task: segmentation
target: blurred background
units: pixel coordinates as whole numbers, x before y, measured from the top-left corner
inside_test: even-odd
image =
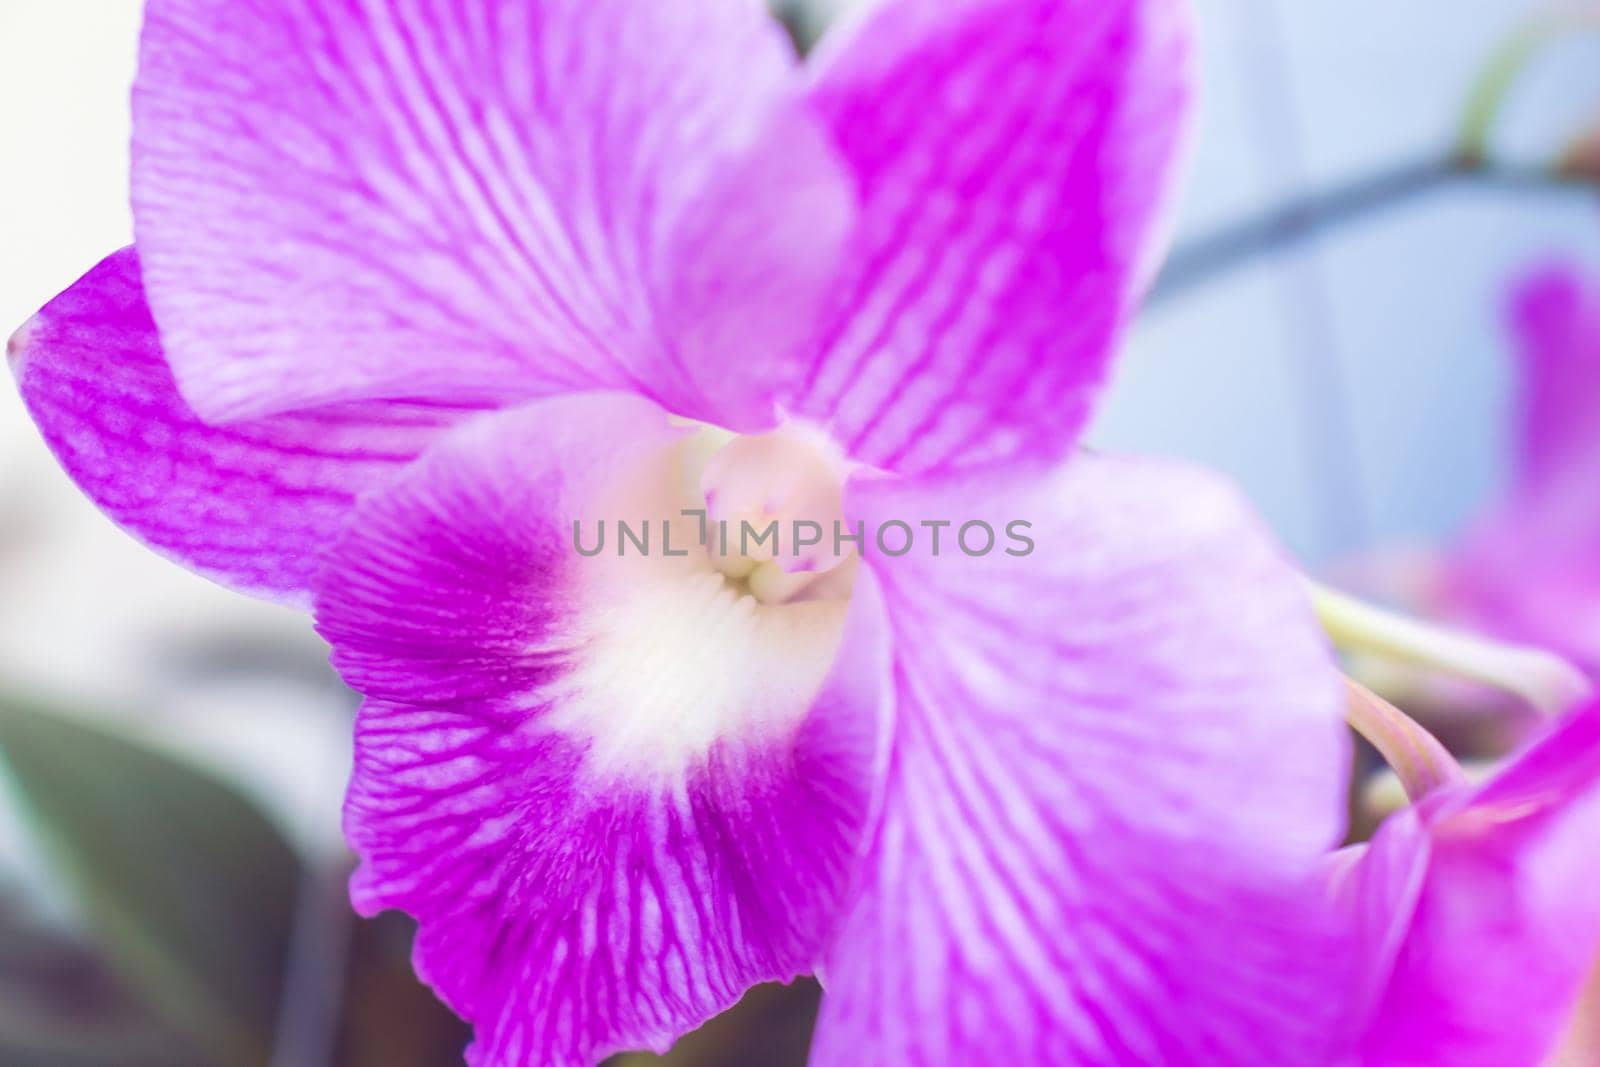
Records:
[[[1508,285],[1529,266],[1557,258],[1600,266],[1600,189],[1548,174],[1565,147],[1600,127],[1600,16],[1591,8],[1503,0],[1200,0],[1206,99],[1172,262],[1139,321],[1091,440],[1103,448],[1180,455],[1231,474],[1308,568],[1334,570],[1448,543],[1498,495],[1508,476],[1514,359],[1503,322]],[[0,1066],[223,1065],[426,1067],[456,1063],[467,1034],[409,975],[407,922],[355,920],[342,895],[348,863],[337,829],[352,706],[303,618],[226,593],[149,554],[104,521],[59,472],[9,388],[0,393]],[[139,0],[0,0],[0,332],[10,331],[107,253],[128,243],[128,105],[140,10]],[[764,989],[673,1052],[679,1064],[802,1063],[817,991],[805,982],[790,990]],[[1474,89],[1498,58],[1553,12],[1590,18],[1587,32],[1550,34],[1510,83],[1474,168],[1450,166]],[[785,4],[798,38],[811,40],[849,1]]]

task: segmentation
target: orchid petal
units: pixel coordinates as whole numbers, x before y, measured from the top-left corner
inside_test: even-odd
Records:
[[[502,401],[590,388],[633,388],[681,414],[741,428],[770,418],[772,375],[811,327],[812,309],[830,287],[853,219],[855,189],[823,135],[774,138],[816,125],[797,99],[794,50],[757,0],[688,0],[643,4],[622,0],[149,0],[135,98],[134,208],[152,304],[183,392],[206,419],[224,421],[336,400],[400,396]],[[780,158],[794,183],[770,180]],[[793,214],[810,225],[773,224]]]
[[[1197,472],[1152,463],[1082,458],[1045,480],[994,485],[972,476],[936,484],[858,483],[847,506],[870,526],[888,520],[1031,521],[1032,554],[968,556],[952,527],[934,556],[930,538],[902,559],[867,558],[882,583],[896,650],[896,736],[881,825],[869,858],[865,888],[828,960],[816,1064],[1250,1063],[1270,1048],[1275,1062],[1321,1065],[1349,977],[1332,914],[1313,887],[1323,853],[1341,834],[1346,751],[1340,683],[1297,577],[1233,494]],[[976,552],[987,539],[974,529],[967,547]]]
[[[1530,484],[1561,477],[1564,470],[1575,463],[1600,462],[1600,290],[1573,267],[1550,266],[1528,277],[1518,288],[1513,302],[1512,323],[1521,346],[1522,382],[1520,421],[1521,479]]]
[[[1486,785],[1441,790],[1384,823],[1344,895],[1362,920],[1366,949],[1363,985],[1370,1008],[1364,1028],[1362,1062],[1377,1067],[1447,1063],[1469,1067],[1541,1064],[1560,1041],[1600,949],[1600,856],[1592,845],[1600,831],[1600,707],[1578,712]]]
[[[1126,315],[1148,277],[1190,96],[1188,19],[1182,0],[881,0],[853,25],[824,40],[812,61],[812,95],[861,181],[864,204],[857,260],[795,409],[829,422],[848,451],[875,466],[911,472],[1062,454],[1078,435],[1112,356]]]
[[[179,396],[145,300],[138,256],[132,248],[114,253],[42,310],[11,341],[10,358],[27,408],[62,466],[86,494],[117,523],[162,554],[236,590],[306,607],[327,545],[338,535],[359,493],[383,483],[450,425],[471,414],[469,410],[414,404],[347,404],[217,428],[203,423]]]
[[[1476,526],[1455,553],[1446,574],[1445,595],[1452,606],[1480,627],[1513,640],[1534,642],[1561,653],[1592,672],[1600,672],[1600,496],[1594,492],[1594,471],[1600,467],[1600,290],[1569,268],[1550,268],[1528,279],[1515,298],[1514,320],[1521,344],[1522,386],[1519,417],[1520,453],[1516,479],[1505,499]]]
[[[569,540],[572,518],[628,498],[652,516],[665,501],[614,494],[622,486],[675,484],[659,468],[685,438],[639,398],[604,395],[543,401],[476,423],[438,445],[390,489],[368,498],[335,555],[317,613],[342,675],[365,696],[345,827],[363,863],[352,889],[363,913],[400,907],[419,918],[418,972],[477,1029],[474,1065],[592,1064],[607,1053],[641,1046],[663,1051],[673,1039],[731,1005],[750,984],[808,973],[836,923],[880,781],[888,674],[881,608],[866,578],[850,603],[765,608],[727,593],[707,558],[580,557]]]

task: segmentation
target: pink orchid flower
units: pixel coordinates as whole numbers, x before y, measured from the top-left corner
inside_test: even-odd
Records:
[[[1341,898],[1356,918],[1364,949],[1358,1009],[1363,1035],[1359,1062],[1370,1067],[1540,1067],[1560,1045],[1600,950],[1600,852],[1593,844],[1600,836],[1600,703],[1574,713],[1481,786],[1447,783],[1387,820],[1370,845],[1347,850],[1338,886]]]
[[[1126,317],[1148,275],[1189,95],[1189,25],[1180,0],[884,0],[837,30],[804,65],[755,0],[149,0],[135,101],[136,236],[20,331],[11,356],[30,410],[69,472],[109,514],[158,550],[233,587],[313,608],[340,673],[363,696],[346,820],[359,910],[403,909],[418,918],[417,970],[478,1033],[469,1058],[478,1065],[587,1064],[618,1048],[663,1048],[759,982],[820,970],[828,988],[813,1057],[819,1064],[1146,1063],[1323,1063],[1343,973],[1317,962],[1326,927],[1311,880],[1341,829],[1346,756],[1340,685],[1295,574],[1231,490],[1188,468],[1073,451]],[[718,545],[684,511],[716,519],[792,519],[915,532],[903,552],[871,538],[807,557]],[[655,519],[655,552],[586,554],[574,532]],[[976,551],[958,526],[1023,521],[1034,551]]]
[[[1572,267],[1550,266],[1533,274],[1519,286],[1511,316],[1520,347],[1520,395],[1514,430],[1518,440],[1513,484],[1502,503],[1472,532],[1447,566],[1444,592],[1449,608],[1493,633],[1553,649],[1594,674],[1600,675],[1600,494],[1595,491],[1600,478],[1600,285]]]

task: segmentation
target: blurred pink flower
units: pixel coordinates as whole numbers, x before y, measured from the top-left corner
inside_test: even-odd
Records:
[[[1358,1008],[1362,1038],[1360,1062],[1371,1067],[1539,1067],[1560,1044],[1600,950],[1600,855],[1593,842],[1600,839],[1600,704],[1576,712],[1482,786],[1446,785],[1386,820],[1371,844],[1344,851],[1337,893],[1357,920],[1364,946]]]
[[[883,0],[801,64],[755,0],[275,0],[150,0],[135,98],[136,251],[114,254],[20,331],[11,356],[30,410],[69,472],[114,518],[161,551],[231,586],[314,608],[342,676],[364,696],[346,830],[363,861],[352,890],[362,912],[399,907],[418,917],[417,969],[477,1030],[474,1064],[589,1063],[618,1048],[662,1048],[760,982],[823,968],[828,990],[814,1053],[819,1063],[1152,1063],[1323,1062],[1343,984],[1309,878],[1340,832],[1346,759],[1339,683],[1296,576],[1233,493],[1202,473],[1164,464],[1071,455],[1127,314],[1146,279],[1189,91],[1187,15],[1178,0]],[[583,558],[567,540],[575,520],[675,518],[714,499],[713,515],[844,516],[851,522],[1028,519],[1038,550],[1024,559],[934,549],[849,556],[817,576],[746,554]]]
[[[1448,563],[1444,584],[1446,607],[1499,636],[1552,648],[1592,672],[1600,672],[1600,491],[1600,311],[1600,286],[1573,268],[1553,265],[1534,274],[1518,288],[1511,316],[1519,346],[1520,392],[1514,427],[1518,443],[1513,483],[1502,503],[1473,530]]]

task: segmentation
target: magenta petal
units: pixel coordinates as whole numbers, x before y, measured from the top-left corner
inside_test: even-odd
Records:
[[[1362,1061],[1375,1067],[1405,1067],[1447,1063],[1455,1067],[1537,1067],[1557,1046],[1600,951],[1600,849],[1600,706],[1578,713],[1485,786],[1439,792],[1387,821],[1358,867],[1348,898],[1361,914],[1366,942],[1366,984],[1374,1003],[1365,1030]]]
[[[417,969],[478,1031],[471,1059],[478,1066],[589,1065],[620,1048],[660,1048],[734,1002],[750,984],[809,972],[836,924],[880,780],[888,674],[883,612],[870,580],[859,582],[834,658],[820,664],[820,684],[796,688],[784,668],[805,642],[742,645],[742,627],[763,610],[717,594],[718,577],[658,590],[653,560],[579,560],[572,550],[570,522],[679,436],[642,400],[600,396],[545,401],[474,424],[435,447],[391,489],[367,499],[337,552],[317,612],[343,675],[368,698],[361,714],[345,828],[363,862],[352,889],[362,912],[398,907],[418,917]],[[592,582],[615,567],[634,580],[592,598]],[[611,660],[604,649],[619,634],[627,638]]]
[[[1472,532],[1455,554],[1448,574],[1447,597],[1477,626],[1516,640],[1550,646],[1593,672],[1600,672],[1600,494],[1595,493],[1596,471],[1600,469],[1600,288],[1568,268],[1551,268],[1528,279],[1516,297],[1514,318],[1520,341],[1521,393],[1518,432],[1521,450],[1516,478],[1504,500]]]
[[[812,62],[813,100],[827,118],[864,187],[860,258],[797,408],[832,423],[850,452],[873,465],[911,472],[1064,451],[1078,434],[1112,355],[1120,327],[1150,268],[1190,95],[1190,37],[1186,5],[1178,0],[884,0],[839,36],[825,39]]]
[[[1540,483],[1563,477],[1563,471],[1578,463],[1589,467],[1600,462],[1600,285],[1593,284],[1573,267],[1551,266],[1524,280],[1515,297],[1511,318],[1521,346],[1522,391],[1520,416],[1521,478],[1524,483]]]
[[[740,427],[766,418],[769,396],[728,384],[784,355],[812,326],[803,316],[777,315],[736,332],[697,320],[737,301],[768,308],[784,286],[803,310],[833,281],[832,262],[848,234],[854,189],[820,137],[784,146],[800,184],[769,181],[770,124],[800,123],[793,49],[757,0],[540,0],[274,0],[149,0],[135,100],[134,210],[153,306],[184,393],[204,416],[222,421],[334,400],[388,396],[512,399],[582,388],[636,388],[677,412]],[[714,180],[723,224],[705,226],[703,201]],[[790,210],[812,212],[812,228],[769,225]],[[686,255],[699,280],[680,289],[677,280]]]
[[[1234,494],[1196,471],[1144,462],[1081,458],[1044,481],[1001,487],[971,478],[934,487],[886,483],[857,487],[851,512],[866,519],[1031,521],[1035,551],[1018,559],[1000,550],[969,559],[947,529],[936,559],[924,530],[921,553],[875,561],[896,645],[897,728],[890,775],[864,893],[829,959],[817,1064],[1243,1064],[1272,1049],[1273,1063],[1322,1064],[1349,979],[1331,916],[1312,885],[1324,851],[1340,836],[1346,758],[1340,683],[1296,576]]]
[[[10,357],[25,404],[62,466],[108,516],[158,551],[227,586],[271,599],[307,606],[324,550],[339,533],[358,493],[382,483],[467,412],[451,408],[376,403],[344,405],[217,428],[203,423],[179,396],[146,304],[137,253],[129,248],[109,256],[24,326],[10,342]]]

